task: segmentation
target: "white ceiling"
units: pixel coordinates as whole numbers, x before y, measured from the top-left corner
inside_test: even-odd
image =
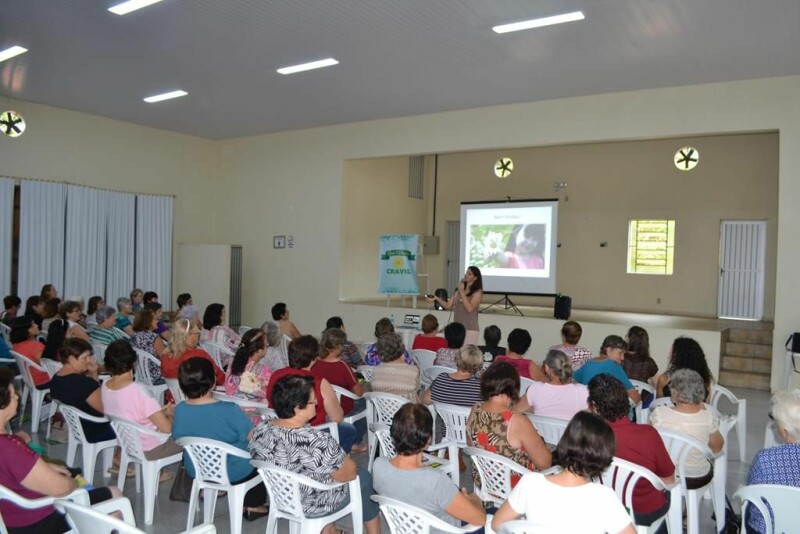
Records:
[[[213,139],[223,139],[292,129],[476,107],[638,89],[800,74],[800,0],[168,0],[122,17],[106,11],[119,0],[0,0],[0,50],[18,43],[30,52],[0,64],[0,91],[2,95]],[[503,35],[490,31],[493,25],[583,9],[586,21]],[[336,67],[287,76],[276,74],[275,68],[331,56],[341,61]],[[185,89],[190,96],[156,104],[145,104],[142,97],[174,89]]]

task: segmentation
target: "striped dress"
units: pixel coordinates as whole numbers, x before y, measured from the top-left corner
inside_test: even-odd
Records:
[[[438,375],[431,385],[431,398],[433,402],[451,404],[461,406],[470,407],[481,400],[480,381],[480,377],[475,374],[466,379],[454,379],[447,373],[443,373]]]

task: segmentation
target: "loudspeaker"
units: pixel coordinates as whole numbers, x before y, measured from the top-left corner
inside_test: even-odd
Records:
[[[788,338],[785,345],[787,350],[793,353],[800,354],[800,332],[795,332]]]
[[[568,320],[571,314],[571,297],[563,295],[559,295],[555,297],[554,310],[554,317],[558,319],[564,320]]]
[[[446,301],[448,298],[448,291],[443,288],[437,288],[435,291],[435,296],[442,300]],[[445,309],[436,301],[433,308],[440,311]]]

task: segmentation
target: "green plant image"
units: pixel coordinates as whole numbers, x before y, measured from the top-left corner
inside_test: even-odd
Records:
[[[504,251],[507,245],[510,235],[515,227],[515,225],[474,225],[469,228],[470,236],[470,265],[474,265],[480,268],[491,268],[500,267],[497,261],[497,257]]]

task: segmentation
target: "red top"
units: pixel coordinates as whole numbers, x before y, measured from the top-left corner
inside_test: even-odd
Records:
[[[520,376],[525,378],[532,379],[530,372],[530,368],[531,360],[523,358],[514,359],[506,355],[500,355],[495,358],[495,362],[505,362],[510,364],[516,368]]]
[[[349,391],[358,383],[349,365],[343,361],[339,360],[335,362],[326,362],[321,360],[317,360],[311,369],[311,373],[315,378],[315,380],[327,379],[332,385],[338,386]],[[354,406],[353,400],[347,397],[342,396],[340,402],[345,415],[351,412]]]
[[[316,417],[308,423],[313,426],[325,423],[327,418],[320,386],[321,384],[321,379],[316,377],[309,371],[302,369],[296,369],[289,367],[285,367],[272,373],[267,388],[267,400],[272,407],[272,390],[276,381],[285,376],[292,375],[309,376],[314,378],[314,389],[317,400],[316,411]]]
[[[213,358],[205,351],[201,349],[196,348],[185,351],[179,358],[174,358],[167,355],[161,358],[162,376],[165,378],[174,379],[178,379],[178,368],[182,362],[194,357],[199,357],[207,360],[212,363],[215,372],[216,384],[220,385],[224,384],[225,378],[225,374],[214,362]]]
[[[422,334],[417,334],[414,339],[412,345],[412,350],[422,349],[434,352],[441,348],[448,348],[447,341],[445,338],[437,336],[429,337]]]
[[[661,478],[669,477],[675,473],[675,467],[657,430],[649,425],[633,423],[625,417],[610,423],[616,437],[616,447],[615,456],[644,467],[648,469]],[[640,480],[634,489],[633,502],[634,512],[641,514],[653,513],[666,504],[666,498],[663,493],[657,490],[648,481]]]
[[[14,435],[2,434],[0,438],[0,484],[23,497],[29,499],[36,499],[47,496],[25,488],[21,483],[31,471],[40,457],[20,439]],[[46,506],[30,510],[19,507],[8,500],[1,500],[0,505],[0,513],[7,527],[24,527],[39,521],[56,512],[53,506]]]
[[[40,360],[41,354],[45,347],[42,343],[34,339],[33,339],[13,344],[12,350],[24,356],[35,363],[40,364]],[[35,385],[40,386],[49,383],[51,377],[45,372],[31,368],[31,374]]]

